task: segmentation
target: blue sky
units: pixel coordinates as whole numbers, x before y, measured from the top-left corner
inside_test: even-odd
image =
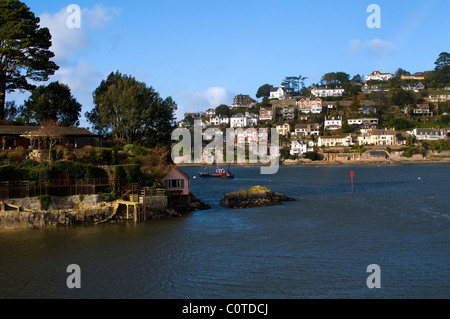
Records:
[[[318,83],[324,73],[342,71],[352,75],[359,74],[366,75],[375,70],[394,73],[400,67],[411,72],[431,70],[440,52],[450,52],[448,45],[450,0],[409,1],[353,0],[338,1],[270,0],[229,0],[225,1],[181,0],[80,1],[26,0],[24,1],[41,20],[41,25],[49,27],[53,37],[53,47],[60,70],[49,80],[69,84],[73,94],[83,106],[82,126],[88,126],[83,114],[93,108],[92,92],[108,74],[116,70],[135,77],[153,87],[164,97],[172,96],[180,107],[176,115],[180,120],[184,112],[202,111],[223,103],[231,105],[234,94],[249,94],[254,98],[258,88],[266,83],[278,86],[286,76],[308,76],[307,84]],[[82,10],[81,29],[68,29],[66,22],[70,14],[65,11],[70,4],[78,4]],[[381,29],[369,29],[366,22],[370,14],[366,10],[370,4],[378,4],[381,10]],[[27,94],[7,94],[7,100],[15,100],[20,105]]]

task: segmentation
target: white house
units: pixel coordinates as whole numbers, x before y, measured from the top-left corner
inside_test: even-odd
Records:
[[[230,118],[230,127],[233,128],[252,127],[257,125],[258,123],[258,116],[255,114],[246,112],[245,115],[241,113],[235,115]]]
[[[336,116],[338,117],[327,117],[325,118],[324,127],[325,130],[337,130],[341,128],[342,126],[342,117]]]
[[[341,136],[333,136],[319,137],[318,142],[318,146],[321,147],[323,146],[328,147],[346,147],[351,146],[354,144],[352,140],[352,136],[348,135],[344,136],[343,135]]]
[[[425,86],[421,83],[417,83],[419,84],[411,85],[406,85],[402,86],[402,89],[406,91],[413,91],[417,93],[418,92],[425,89]]]
[[[230,118],[230,127],[233,128],[240,128],[247,127],[247,118],[244,114],[240,113],[235,115]]]
[[[215,110],[211,108],[212,109],[208,109],[205,113],[206,117],[210,118],[215,116],[216,115]]]
[[[313,152],[314,150],[314,142],[312,141],[299,140],[295,140],[291,142],[291,145],[290,154],[293,155],[303,156],[303,154],[309,152]]]
[[[371,81],[388,81],[393,78],[394,78],[394,75],[390,73],[383,73],[380,71],[373,71],[371,74],[366,76],[365,79],[366,82]]]
[[[368,134],[360,136],[358,136],[357,140],[359,145],[370,145],[387,146],[396,145],[397,141],[396,132],[395,130],[381,129],[372,129]]]
[[[359,119],[348,119],[348,124],[351,125],[378,125],[379,121],[377,118],[361,118]]]
[[[285,99],[287,94],[286,90],[282,85],[281,87],[271,88],[270,91],[270,99],[276,99],[283,100]]]
[[[415,136],[417,140],[427,140],[434,141],[438,140],[447,139],[448,137],[448,131],[445,129],[437,129],[433,128],[421,129],[416,128],[416,129],[406,132],[409,134]]]
[[[218,115],[220,116],[211,117],[210,120],[210,125],[215,126],[224,125],[228,125],[230,121],[229,117],[225,115]]]
[[[342,87],[337,87],[339,88],[316,88],[312,89],[311,94],[315,96],[316,97],[337,97],[342,96],[345,91]]]

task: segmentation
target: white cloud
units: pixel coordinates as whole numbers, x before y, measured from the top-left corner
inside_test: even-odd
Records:
[[[82,15],[87,24],[91,27],[95,29],[100,29],[102,28],[115,17],[121,15],[121,9],[114,7],[110,8],[104,7],[101,5],[97,5],[92,9],[82,9]]]
[[[40,17],[41,21],[40,26],[49,28],[52,38],[52,45],[51,49],[55,54],[54,60],[59,64],[65,64],[69,58],[78,56],[83,53],[88,49],[92,47],[93,43],[91,36],[92,29],[101,29],[116,16],[120,15],[121,10],[117,8],[109,8],[98,5],[91,9],[87,8],[81,10],[81,28],[68,28],[67,21],[72,13],[67,11],[65,7],[55,14],[44,13]]]
[[[363,42],[358,39],[351,40],[349,44],[350,48],[349,49],[349,54],[353,55],[359,52],[363,53],[365,55],[372,57],[383,58],[387,58],[393,55],[395,51],[395,46],[393,42],[387,41],[382,40],[377,38],[371,40],[367,40]]]
[[[215,108],[221,104],[231,105],[234,97],[233,93],[222,87],[210,87],[202,92],[178,92],[175,99],[179,106],[177,116],[180,120],[185,112],[191,112],[204,111],[210,108]]]

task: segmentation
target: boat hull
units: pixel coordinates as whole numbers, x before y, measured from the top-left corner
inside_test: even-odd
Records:
[[[213,175],[203,174],[199,174],[199,178],[204,179],[234,179],[234,175],[226,176],[227,175],[223,176]]]

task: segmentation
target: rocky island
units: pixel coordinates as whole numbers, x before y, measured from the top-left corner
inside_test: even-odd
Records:
[[[278,193],[273,192],[265,187],[257,186],[253,186],[248,191],[243,190],[226,194],[224,198],[220,202],[221,205],[228,208],[237,209],[242,209],[258,207],[262,207],[280,205],[284,202],[291,201],[295,201],[295,199],[286,196]]]

